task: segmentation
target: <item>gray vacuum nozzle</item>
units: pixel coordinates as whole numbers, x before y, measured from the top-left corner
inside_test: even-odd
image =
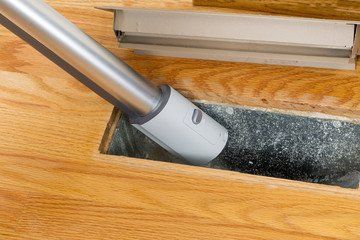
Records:
[[[227,130],[205,114],[198,122],[194,123],[192,119],[194,119],[193,113],[201,111],[171,87],[167,95],[159,88],[154,86],[122,61],[86,34],[41,0],[0,0],[1,21],[9,21],[23,31],[34,40],[50,51],[50,56],[55,56],[62,61],[61,65],[70,67],[74,71],[91,82],[92,89],[97,89],[97,93],[101,95],[133,118],[142,119],[142,124],[133,124],[139,129],[170,152],[179,155],[195,164],[205,164],[215,158],[223,149],[227,140]]]

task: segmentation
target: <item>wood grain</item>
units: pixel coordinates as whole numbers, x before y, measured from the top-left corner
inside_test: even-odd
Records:
[[[360,192],[332,187],[248,175],[224,171],[120,157],[101,155],[98,149],[113,107],[104,101],[5,29],[0,29],[0,239],[360,239]],[[48,2],[85,31],[155,83],[170,83],[188,97],[230,103],[331,114],[348,117],[354,120],[359,119],[360,101],[360,83],[359,72],[257,65],[138,56],[134,56],[131,51],[118,50],[112,30],[112,13],[95,10],[92,6],[121,5],[117,0],[54,0]],[[122,1],[127,6],[137,6],[157,8],[191,8],[191,0],[173,1]]]
[[[99,152],[103,154],[108,154],[109,152],[109,148],[114,136],[116,128],[120,120],[122,115],[122,111],[116,107],[115,106],[108,122],[104,133],[99,147]]]
[[[285,15],[305,17],[320,18],[333,19],[360,21],[360,2],[356,0],[305,0],[301,1],[295,0],[264,0],[260,1],[244,0],[193,0],[194,6],[206,6],[230,8],[234,8],[251,11],[255,11],[269,13]]]

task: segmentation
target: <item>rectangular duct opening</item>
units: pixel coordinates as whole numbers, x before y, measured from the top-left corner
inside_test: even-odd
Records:
[[[360,124],[331,119],[324,119],[290,115],[256,109],[249,109],[238,106],[233,106],[195,102],[195,104],[229,130],[229,141],[228,145],[222,154],[211,162],[207,167],[245,173],[301,181],[339,186],[349,188],[358,188],[360,176]],[[171,155],[136,129],[130,125],[126,117],[115,109],[107,131],[104,137],[101,151],[106,154],[184,164],[186,164],[183,160]]]

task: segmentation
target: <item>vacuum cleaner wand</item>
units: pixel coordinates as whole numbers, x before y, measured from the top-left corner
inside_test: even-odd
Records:
[[[41,44],[67,64],[89,79],[96,88],[101,90],[96,92],[129,115],[132,125],[170,152],[179,156],[196,165],[204,165],[216,157],[225,147],[228,137],[227,130],[172,88],[166,85],[156,87],[98,43],[41,0],[0,0],[1,19],[9,21]]]

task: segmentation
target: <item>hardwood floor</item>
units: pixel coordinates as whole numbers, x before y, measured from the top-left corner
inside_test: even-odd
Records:
[[[256,11],[268,13],[295,16],[318,18],[338,19],[360,21],[360,5],[359,1],[353,0],[305,0],[301,1],[293,0],[264,0],[260,1],[244,0],[193,0],[195,6],[203,6],[224,7],[241,9],[251,11]]]
[[[360,239],[360,191],[331,187],[202,168],[103,155],[98,149],[113,107],[75,80],[4,28],[0,29],[0,239],[7,239],[330,239]],[[260,107],[276,108],[282,111],[298,111],[302,114],[329,114],[355,121],[360,119],[360,82],[359,71],[345,71],[235,63],[228,63],[156,57],[136,56],[130,51],[118,50],[112,28],[112,14],[92,7],[108,5],[181,9],[193,8],[190,0],[119,1],[115,0],[53,0],[48,2],[98,41],[155,83],[169,83],[190,98]]]

